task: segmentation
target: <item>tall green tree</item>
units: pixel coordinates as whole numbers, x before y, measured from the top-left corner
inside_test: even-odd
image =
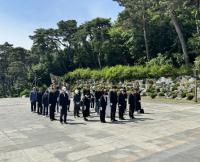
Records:
[[[133,24],[132,25],[136,27],[138,25],[139,25],[138,30],[141,29],[143,30],[143,35],[145,47],[145,49],[147,60],[151,59],[150,58],[149,42],[148,31],[149,15],[149,11],[151,8],[153,4],[152,0],[139,0],[135,1],[129,0],[113,0],[116,1],[121,5],[125,7],[125,12],[124,10],[123,14],[127,14],[130,16],[126,16],[124,17],[129,17],[129,21]]]

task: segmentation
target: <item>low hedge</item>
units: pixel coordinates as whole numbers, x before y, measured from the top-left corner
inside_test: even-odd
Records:
[[[147,66],[149,65],[143,66],[127,66],[117,65],[119,66],[110,67],[106,67],[100,70],[93,70],[89,68],[83,69],[80,68],[68,73],[63,77],[65,81],[69,81],[86,80],[90,80],[88,79],[95,80],[101,80],[116,81],[129,80],[147,78],[155,78],[171,76],[178,76],[191,74],[191,69],[187,67],[183,66],[179,68],[176,68],[171,65],[163,65],[159,66],[157,65]]]

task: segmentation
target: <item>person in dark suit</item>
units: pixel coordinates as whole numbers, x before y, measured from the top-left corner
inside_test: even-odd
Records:
[[[88,90],[84,90],[83,93],[84,97],[83,98],[83,104],[82,108],[83,116],[85,121],[88,121],[87,117],[89,116],[90,103],[89,92]]]
[[[74,103],[74,118],[79,117],[80,117],[79,114],[81,102],[81,96],[78,89],[76,89],[75,92],[73,99]]]
[[[98,91],[95,91],[95,111],[98,115],[99,114],[100,100],[101,95],[101,91],[100,90],[96,90]]]
[[[95,97],[94,93],[95,95],[95,91],[93,89],[90,94],[91,106],[91,108],[94,108]]]
[[[56,88],[55,94],[57,99],[56,104],[56,110],[58,114],[59,112],[59,101],[60,89],[58,85]]]
[[[68,98],[67,111],[70,112],[70,103],[71,105],[70,95],[69,91],[67,91],[68,97]]]
[[[136,106],[136,110],[139,114],[141,110],[141,97],[139,89],[136,89],[135,94]]]
[[[100,107],[101,105],[100,110],[100,120],[102,123],[106,123],[105,118],[106,109],[107,103],[107,96],[106,91],[103,91],[102,96],[100,98]]]
[[[124,115],[126,111],[127,107],[128,96],[127,93],[126,88],[123,89],[123,94],[125,98],[125,106],[123,114]]]
[[[57,100],[57,96],[55,92],[56,92],[56,89],[54,85],[52,85],[51,90],[49,96],[50,111],[50,119],[51,121],[56,120],[55,117],[55,111]]]
[[[114,88],[111,90],[109,95],[110,99],[111,113],[111,121],[113,122],[117,121],[115,118],[116,111],[116,107],[118,98],[117,96],[116,87],[112,87]]]
[[[119,115],[119,119],[124,120],[125,120],[124,117],[124,113],[126,105],[126,99],[124,94],[124,90],[122,89],[120,89],[120,92],[118,96],[118,101]]]
[[[40,116],[42,113],[42,108],[43,110],[42,101],[42,95],[43,95],[41,90],[40,88],[37,94],[37,112]]]
[[[66,87],[63,87],[62,90],[62,92],[59,97],[59,103],[61,107],[60,120],[60,121],[63,125],[63,116],[64,118],[64,123],[67,124],[67,113],[68,109],[67,111],[68,101],[69,103],[68,99],[69,100],[68,94],[66,92]]]
[[[43,114],[44,117],[45,115],[48,116],[49,100],[49,94],[48,90],[46,90],[42,97],[43,110],[42,114]]]
[[[36,108],[37,96],[37,92],[35,87],[33,87],[32,92],[31,90],[29,97],[30,95],[31,108],[31,112],[36,112]]]
[[[130,94],[128,99],[129,107],[129,115],[130,119],[134,119],[134,113],[136,106],[136,101],[135,92],[134,88],[131,94]]]

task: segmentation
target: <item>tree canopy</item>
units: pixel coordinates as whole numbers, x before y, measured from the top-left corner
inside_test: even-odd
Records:
[[[96,18],[79,25],[76,20],[62,20],[57,23],[57,27],[48,29],[42,28],[36,29],[30,39],[34,42],[30,51],[20,47],[15,49],[12,44],[6,43],[0,45],[0,88],[1,96],[18,96],[25,87],[31,87],[35,78],[38,78],[38,84],[43,85],[50,85],[50,73],[60,76],[79,68],[89,68],[94,70],[100,70],[106,67],[110,67],[118,65],[127,66],[143,66],[148,64],[153,59],[162,57],[169,60],[169,64],[176,68],[182,67],[184,65],[191,66],[196,58],[200,55],[200,0],[179,0],[175,1],[167,0],[114,0],[125,9],[118,15],[118,19],[114,22],[107,18]]]

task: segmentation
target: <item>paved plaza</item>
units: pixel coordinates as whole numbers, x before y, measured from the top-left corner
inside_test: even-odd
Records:
[[[79,162],[130,162],[134,161],[139,162],[200,162],[200,105],[187,103],[181,104],[146,101],[142,104],[145,110],[146,114],[140,115],[136,115],[136,120],[127,120],[122,122],[112,123],[107,119],[108,123],[104,124],[99,122],[99,118],[94,113],[87,123],[82,118],[74,119],[72,113],[69,114],[68,120],[68,124],[61,125],[59,121],[52,122],[47,118],[31,113],[28,99],[0,99],[0,162],[70,162],[74,161]]]

